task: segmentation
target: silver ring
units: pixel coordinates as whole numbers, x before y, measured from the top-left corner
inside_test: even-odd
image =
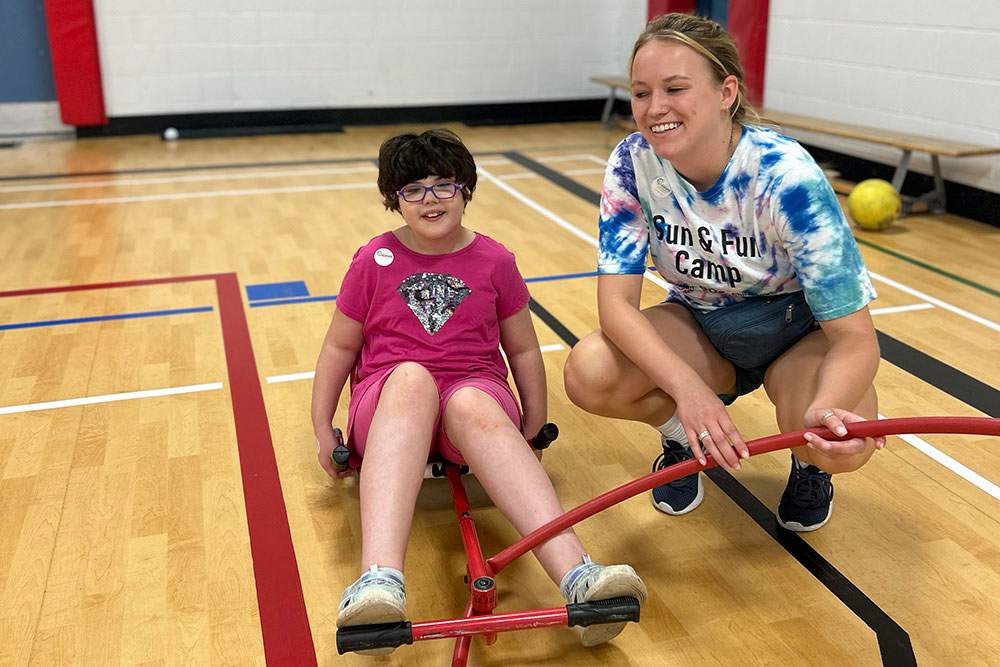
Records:
[[[707,429],[705,430],[704,430],[698,434],[698,439],[699,441],[703,440],[708,437],[710,437],[710,433]]]
[[[832,410],[828,410],[822,414],[821,417],[821,423],[823,423],[832,416],[835,416],[835,412]]]

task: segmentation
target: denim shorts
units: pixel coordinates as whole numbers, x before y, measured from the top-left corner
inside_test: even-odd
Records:
[[[802,291],[786,294],[747,298],[737,303],[710,311],[689,310],[709,340],[722,357],[733,364],[737,378],[737,393],[720,395],[725,404],[731,404],[736,397],[750,392],[761,386],[767,366],[805,336],[819,328]]]

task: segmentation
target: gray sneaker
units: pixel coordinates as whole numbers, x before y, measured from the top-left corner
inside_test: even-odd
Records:
[[[401,572],[393,568],[383,568],[373,564],[369,570],[344,591],[339,606],[336,624],[338,628],[349,626],[399,622],[406,619],[404,577]],[[395,651],[393,647],[365,650],[356,652],[367,655],[386,655]]]

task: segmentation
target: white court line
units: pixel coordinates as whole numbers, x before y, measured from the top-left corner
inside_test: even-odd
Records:
[[[190,393],[221,389],[224,385],[220,382],[195,385],[120,393],[78,398],[4,407],[0,407],[0,415],[26,412],[102,403],[142,398]]]
[[[608,158],[601,158],[594,155],[590,154],[585,156],[585,157],[594,162],[603,166],[606,170],[608,162]]]
[[[564,172],[563,171],[564,175],[582,175],[597,174],[601,174],[605,173],[606,169],[600,169],[592,168],[590,169],[582,169],[568,170]]]
[[[506,192],[567,231],[595,247],[599,246],[598,239],[584,232],[571,223],[530,199],[502,181],[485,169],[478,169],[479,173]],[[668,284],[660,277],[646,270],[645,278],[664,289],[668,290]]]
[[[310,379],[314,378],[314,371],[305,372],[271,376],[266,378],[266,382],[270,384],[291,381]],[[561,344],[551,344],[549,345],[544,345],[539,348],[542,353],[565,349],[565,346]]]
[[[266,382],[269,384],[300,380],[311,379],[314,377],[314,371],[307,371],[309,372],[304,372],[272,376],[266,377]]]
[[[519,173],[505,174],[497,176],[497,178],[504,180],[524,179],[531,178],[537,178],[538,174],[531,172],[525,172],[523,173]]]
[[[910,434],[899,434],[900,438],[929,457],[998,500],[1000,500],[1000,487],[939,450],[917,436]],[[878,419],[887,419],[879,412]]]
[[[572,154],[570,155],[565,155],[549,156],[537,158],[537,161],[542,163],[553,162],[589,160],[593,157],[589,155],[579,154]],[[606,165],[607,161],[602,159],[601,163]]]
[[[870,315],[878,315],[912,311],[935,308],[934,304],[924,303],[918,303],[920,304],[915,304],[892,307],[879,308],[870,310]]]
[[[1000,325],[992,321],[959,308],[941,300],[937,299],[915,289],[909,287],[876,273],[868,271],[872,278],[885,283],[895,288],[942,308],[983,325],[996,331],[1000,331]]]
[[[48,184],[24,186],[8,186],[0,187],[0,193],[4,193],[113,186],[161,184],[243,179],[270,178],[309,175],[325,175],[349,173],[360,173],[378,171],[374,166],[367,167],[335,168],[254,172],[222,173],[167,177],[113,180],[64,182],[53,184]]]
[[[277,188],[266,188],[235,190],[225,190],[151,195],[80,199],[76,200],[60,200],[44,202],[35,202],[0,204],[0,210],[25,209],[64,206],[85,205],[169,200],[226,196],[242,196],[327,191],[347,189],[369,188],[376,189],[376,184],[370,183],[357,183],[305,186],[293,186]]]

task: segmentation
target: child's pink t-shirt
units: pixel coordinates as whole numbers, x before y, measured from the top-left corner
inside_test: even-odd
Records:
[[[441,392],[458,380],[473,377],[488,377],[506,383],[507,368],[499,349],[500,333],[499,322],[520,310],[529,300],[528,289],[516,265],[514,255],[493,239],[477,233],[469,245],[455,252],[442,255],[423,255],[407,248],[389,231],[372,240],[357,251],[343,280],[336,304],[342,313],[363,324],[364,341],[352,380],[352,393],[359,392],[366,379],[377,379],[382,371],[405,361],[418,362],[432,373]]]

